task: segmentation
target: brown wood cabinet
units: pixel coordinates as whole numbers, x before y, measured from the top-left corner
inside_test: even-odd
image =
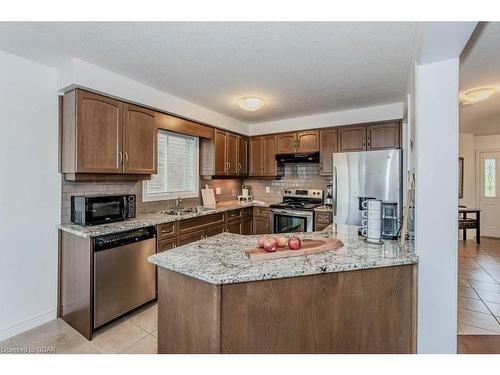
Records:
[[[250,138],[250,167],[249,174],[252,176],[277,176],[278,170],[276,159],[276,151],[277,137],[273,135],[269,135]]]
[[[276,154],[284,154],[300,152],[314,152],[319,151],[319,132],[316,130],[312,130],[310,131],[306,131],[290,133],[276,134]]]
[[[391,149],[400,147],[401,131],[401,127],[399,122],[394,122],[390,123],[383,123],[377,124],[367,125],[367,150]]]
[[[226,228],[225,224],[219,224],[221,225],[217,225],[209,227],[206,230],[206,237],[210,237],[215,235],[220,234],[224,232]]]
[[[177,245],[177,238],[175,237],[161,241],[158,241],[157,244],[157,252],[161,252],[175,248]]]
[[[252,235],[253,233],[253,219],[252,217],[248,217],[243,219],[242,230],[242,234],[247,235]]]
[[[332,154],[337,152],[337,129],[331,127],[331,129],[320,130],[320,174],[326,176],[332,175],[333,161]]]
[[[243,224],[241,219],[235,221],[229,222],[226,225],[226,231],[230,233],[241,234],[242,234],[243,230],[242,225]]]
[[[338,128],[338,152],[362,151],[366,150],[366,125],[356,125],[354,126],[347,126]]]
[[[333,218],[333,214],[330,212],[319,212],[315,211],[314,214],[314,230],[316,231],[320,231],[324,229],[330,224],[332,223]]]
[[[238,143],[238,171],[237,171],[239,175],[248,175],[248,138],[240,136],[238,138],[239,145]]]
[[[239,176],[248,174],[248,154],[248,139],[245,137],[237,135],[236,134],[215,129],[214,132],[213,155],[214,161],[214,170],[212,174],[218,176]]]
[[[156,141],[157,133],[155,112],[110,98],[79,89],[76,89],[65,94],[63,98],[63,113],[61,143],[61,172],[70,180],[94,179],[100,175],[115,176],[110,178],[119,179],[121,175],[136,176],[136,179],[148,178],[152,173],[156,173]]]
[[[253,207],[253,234],[266,234],[271,233],[270,222],[270,216],[269,218],[270,213],[268,207]]]

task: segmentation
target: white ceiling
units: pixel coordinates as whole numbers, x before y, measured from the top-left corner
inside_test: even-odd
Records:
[[[76,57],[126,76],[142,83],[245,122],[252,123],[403,101],[411,62],[415,51],[416,23],[405,22],[397,23],[375,22],[287,23],[86,23],[0,23],[0,49],[46,64],[58,67],[68,58]],[[264,109],[254,113],[243,112],[235,103],[237,98],[246,95],[259,95],[268,102]]]
[[[500,134],[500,27],[500,22],[487,22],[479,25],[461,56],[460,79],[460,92],[467,91],[479,87],[496,87],[499,92],[488,99],[482,102],[466,106],[461,106],[460,111],[460,131],[480,135]]]

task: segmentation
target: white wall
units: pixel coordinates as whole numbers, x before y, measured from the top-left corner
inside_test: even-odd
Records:
[[[458,197],[457,193],[458,173],[457,163],[458,157],[458,113],[459,59],[454,59],[418,66],[416,81],[416,231],[415,247],[419,256],[418,279],[418,353],[456,353],[457,325],[457,241]]]
[[[0,170],[3,181],[0,185],[0,274],[2,278],[0,285],[0,340],[4,339],[56,317],[57,257],[57,232],[56,228],[60,215],[61,188],[60,177],[57,171],[57,142],[58,136],[56,74],[54,69],[0,51],[0,109],[1,125],[0,150]]]
[[[402,102],[384,105],[359,108],[350,110],[326,113],[308,116],[292,118],[274,121],[250,124],[250,135],[259,135],[279,132],[296,131],[306,129],[311,129],[360,123],[399,119],[403,119],[404,110],[404,106]]]
[[[59,69],[58,90],[63,91],[78,86],[139,104],[215,126],[247,135],[249,131],[247,124],[201,106],[158,90],[106,69],[97,66],[76,58],[72,58]]]
[[[479,151],[482,150],[486,151],[489,150],[500,150],[500,135],[485,135],[483,136],[474,136],[474,148]],[[500,129],[499,127],[499,131],[500,133]]]

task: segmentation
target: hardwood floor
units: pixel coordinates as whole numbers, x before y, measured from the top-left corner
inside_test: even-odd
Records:
[[[484,335],[458,335],[458,354],[500,354],[500,336]]]
[[[458,335],[500,335],[500,239],[482,237],[480,246],[476,244],[475,240],[459,241],[459,274],[458,303]],[[480,344],[471,344],[472,339],[464,340],[459,339],[464,343],[463,350],[469,347],[480,347]]]
[[[56,319],[6,340],[0,343],[0,354],[65,354],[69,353],[78,354],[122,353],[127,354],[157,354],[157,303],[152,303],[139,308],[97,330],[92,340],[88,341],[78,332],[61,319]]]

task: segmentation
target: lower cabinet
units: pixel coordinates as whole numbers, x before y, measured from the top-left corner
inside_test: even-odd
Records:
[[[157,242],[157,252],[161,252],[175,248],[177,245],[177,238],[175,237],[173,238],[172,238],[160,241]]]
[[[181,246],[184,245],[203,239],[205,236],[205,230],[199,230],[187,234],[181,235],[178,236],[177,241],[177,246]]]
[[[259,217],[254,217],[253,224],[253,230],[254,234],[266,234],[270,233],[270,227],[269,218]]]
[[[247,218],[246,217],[243,221],[242,228],[242,234],[247,235],[252,235],[253,233],[253,218],[251,217]]]
[[[230,233],[238,234],[242,234],[242,221],[240,220],[239,220],[232,222],[228,222],[226,225],[226,231]]]
[[[223,233],[227,227],[223,224],[219,225],[217,225],[206,229],[206,237],[210,237],[215,235]]]
[[[331,212],[314,212],[314,230],[316,231],[320,231],[324,229],[329,225],[331,224],[333,219],[332,214]]]

